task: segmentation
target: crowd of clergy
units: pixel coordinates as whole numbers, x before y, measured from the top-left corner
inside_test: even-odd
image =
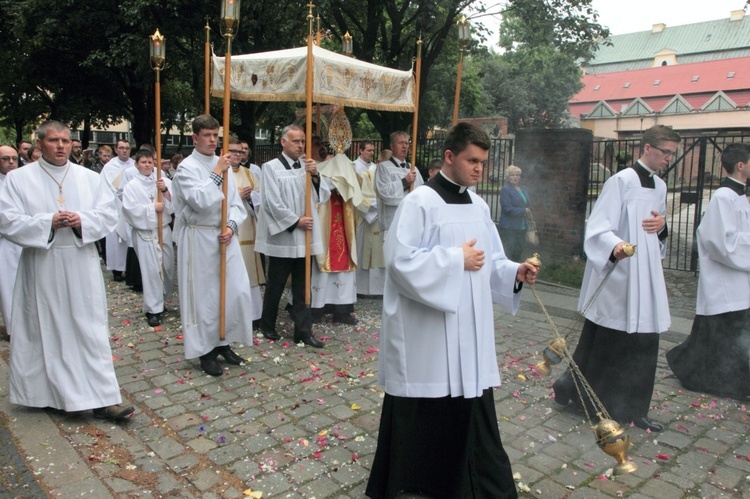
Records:
[[[226,154],[218,155],[219,122],[203,114],[192,123],[194,150],[178,164],[170,177],[156,175],[154,148],[142,147],[133,155],[127,140],[99,148],[99,161],[82,167],[80,146],[63,123],[47,121],[37,131],[36,145],[0,146],[0,256],[7,267],[0,276],[0,305],[10,341],[10,402],[20,405],[78,412],[92,410],[95,417],[124,421],[134,412],[133,406],[123,406],[109,345],[108,313],[101,258],[115,281],[124,281],[143,293],[144,320],[154,328],[161,324],[177,278],[185,359],[197,359],[206,374],[220,377],[230,366],[244,363],[231,344],[251,344],[255,330],[270,342],[281,339],[277,323],[280,306],[285,305],[293,321],[293,342],[313,348],[323,348],[312,327],[331,313],[333,323],[356,325],[355,303],[358,297],[383,297],[378,380],[386,389],[378,445],[366,494],[372,497],[392,497],[404,491],[439,497],[516,497],[511,468],[497,429],[493,391],[500,383],[494,336],[494,303],[516,314],[524,284],[535,283],[538,267],[508,260],[487,204],[475,191],[492,144],[485,130],[462,122],[448,130],[441,159],[431,166],[427,181],[408,161],[409,135],[398,130],[390,135],[390,147],[375,161],[375,143],[362,140],[355,161],[293,124],[282,129],[279,156],[260,166],[250,163],[248,143],[227,136]],[[588,219],[584,244],[587,262],[578,308],[586,320],[573,358],[614,420],[657,432],[663,425],[648,416],[658,354],[659,335],[671,326],[662,262],[667,246],[666,185],[658,175],[678,153],[680,136],[668,127],[656,126],[644,132],[639,161],[608,179]],[[667,354],[670,365],[686,388],[746,399],[750,396],[750,209],[744,189],[750,174],[750,147],[739,143],[726,146],[721,158],[726,177],[714,194],[697,233],[701,268],[696,319],[690,339]],[[568,371],[553,385],[556,403],[582,405]],[[226,262],[226,304],[220,321],[219,261]],[[306,305],[305,255],[313,255],[310,307]],[[626,242],[637,246],[634,259],[623,246]],[[305,156],[306,140],[312,141],[312,156]],[[305,205],[308,194],[314,208],[306,215]],[[222,202],[226,202],[226,223],[222,225]],[[286,287],[289,302],[280,304]]]

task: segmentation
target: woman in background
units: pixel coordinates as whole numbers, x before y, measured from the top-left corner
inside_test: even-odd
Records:
[[[498,226],[503,246],[507,257],[512,261],[518,262],[522,261],[525,244],[528,219],[531,215],[529,207],[529,197],[526,187],[520,184],[521,170],[518,166],[510,165],[506,171],[506,182],[501,191],[501,216]]]

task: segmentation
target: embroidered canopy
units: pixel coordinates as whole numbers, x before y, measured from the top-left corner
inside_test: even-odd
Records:
[[[412,71],[401,71],[364,62],[313,45],[314,77],[313,101],[317,103],[336,104],[359,108],[389,111],[415,112],[415,85]],[[239,100],[260,101],[306,101],[305,90],[307,47],[296,48],[255,54],[231,55],[231,98]],[[222,97],[224,90],[224,75],[225,57],[212,57],[213,66],[212,83],[212,96]]]

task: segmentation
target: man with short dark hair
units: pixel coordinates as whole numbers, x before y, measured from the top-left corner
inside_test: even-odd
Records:
[[[81,141],[77,139],[72,139],[71,144],[71,153],[69,159],[72,163],[80,165],[82,164],[82,160],[83,150]]]
[[[584,248],[587,259],[578,305],[579,311],[584,314],[585,322],[573,356],[574,360],[612,419],[650,431],[662,431],[663,425],[647,416],[654,386],[659,346],[659,334],[668,330],[671,322],[665,282],[661,262],[666,253],[665,241],[668,236],[666,217],[666,184],[658,175],[676,156],[680,141],[679,133],[663,125],[656,125],[645,131],[641,143],[642,156],[634,165],[619,172],[606,181],[587,222]],[[578,404],[590,402],[578,400],[576,386],[569,370],[553,384],[556,402],[566,405],[571,398]],[[636,245],[635,258],[630,258],[626,243]]]
[[[29,157],[28,154],[33,145],[31,141],[23,140],[18,144],[18,153],[19,159],[18,166],[23,166],[28,163],[32,162]]]
[[[276,326],[279,304],[287,279],[291,275],[292,287],[294,330],[294,342],[321,349],[324,345],[313,335],[311,311],[305,304],[305,232],[312,231],[311,254],[320,254],[323,248],[317,212],[313,205],[310,217],[305,215],[306,172],[312,173],[312,203],[317,204],[322,190],[327,190],[326,184],[321,182],[314,158],[304,158],[305,142],[305,132],[298,125],[288,125],[282,130],[281,140],[282,152],[279,157],[262,165],[263,196],[255,250],[266,255],[268,267],[267,280],[260,326],[263,334],[266,338],[274,341],[280,339]]]
[[[373,161],[375,150],[373,141],[366,140],[359,144],[359,156],[354,162],[355,171],[361,180],[361,191],[365,201],[358,207],[360,214],[357,226],[357,263],[356,276],[357,294],[365,296],[382,296],[385,277],[385,267],[383,255],[383,242],[380,232],[377,197],[374,186],[375,175],[377,164]]]
[[[242,153],[240,159],[240,165],[247,168],[250,166],[250,152],[249,143],[246,141],[240,141],[240,145]]]
[[[12,339],[10,352],[9,399],[12,403],[32,407],[50,407],[70,412],[93,409],[95,417],[116,420],[124,419],[134,411],[133,407],[123,407],[109,342],[108,314],[105,288],[94,242],[113,230],[118,218],[114,196],[99,175],[69,161],[71,145],[70,130],[60,122],[48,121],[39,127],[37,144],[42,150],[42,159],[8,175],[0,195],[0,235],[23,247],[14,294],[10,332]]]
[[[501,384],[496,353],[493,302],[515,314],[519,306],[522,283],[534,284],[538,269],[527,263],[517,263],[507,260],[487,204],[467,188],[479,182],[491,143],[486,132],[476,125],[460,123],[449,129],[444,145],[444,165],[440,174],[405,197],[398,209],[385,242],[386,274],[379,359],[379,382],[385,389],[378,441],[366,493],[371,498],[395,497],[401,492],[444,498],[511,498],[517,496],[509,460],[499,434],[492,388]]]
[[[378,217],[382,234],[384,239],[394,217],[396,210],[404,198],[411,190],[423,184],[423,178],[416,169],[412,170],[406,159],[409,147],[409,135],[402,131],[395,131],[390,136],[392,155],[390,159],[379,164],[375,176],[375,190],[377,195]]]
[[[219,376],[224,372],[218,361],[219,355],[230,365],[239,365],[245,360],[231,349],[230,342],[252,344],[252,301],[249,281],[237,238],[238,228],[247,216],[233,175],[221,176],[230,168],[230,155],[216,156],[215,151],[218,143],[219,122],[209,115],[200,115],[194,119],[192,125],[195,148],[191,155],[183,160],[172,182],[176,238],[178,249],[178,278],[185,353],[187,359],[200,358],[200,366],[208,375]],[[226,244],[226,276],[225,339],[220,339],[219,325],[220,243]],[[227,181],[227,226],[221,227],[223,193],[221,185]]]

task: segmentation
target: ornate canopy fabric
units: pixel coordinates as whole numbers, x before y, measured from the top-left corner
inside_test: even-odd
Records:
[[[364,62],[332,52],[317,46],[313,46],[314,74],[314,86],[313,101],[317,103],[345,105],[351,107],[389,111],[415,112],[415,86],[412,71],[400,71]],[[239,100],[264,101],[306,101],[305,89],[307,46],[290,49],[255,54],[235,55],[231,56],[231,98]],[[212,96],[223,97],[225,58],[213,55]]]

